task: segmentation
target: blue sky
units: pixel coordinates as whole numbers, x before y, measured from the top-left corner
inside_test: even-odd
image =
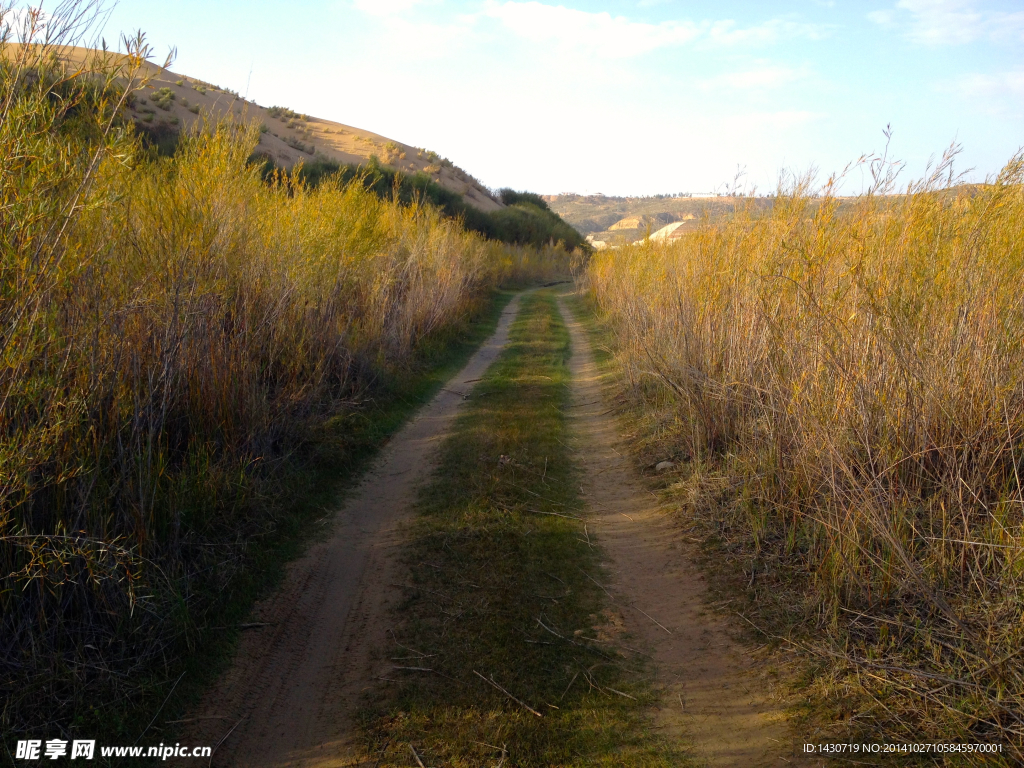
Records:
[[[322,2],[120,0],[106,24],[107,39],[141,27],[161,57],[172,44],[179,50],[174,69],[245,93],[263,105],[280,104],[440,152],[488,184],[552,193],[572,191],[632,194],[711,190],[745,169],[744,183],[770,190],[782,169],[799,172],[815,166],[825,175],[884,145],[883,128],[893,125],[892,153],[907,162],[907,177],[921,174],[928,160],[955,140],[964,145],[961,164],[978,181],[996,172],[1024,143],[1024,1],[1014,0],[786,0],[779,2],[693,2],[654,0],[563,3],[503,0],[333,0]],[[859,172],[846,185],[850,192],[860,189]]]

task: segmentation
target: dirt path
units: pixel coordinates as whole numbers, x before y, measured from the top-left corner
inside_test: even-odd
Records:
[[[634,471],[618,433],[615,417],[607,413],[601,375],[596,367],[586,334],[561,299],[558,304],[572,336],[573,418],[580,464],[585,470],[583,489],[595,530],[610,559],[611,592],[617,608],[610,617],[613,625],[620,622],[653,656],[661,702],[656,719],[665,736],[692,744],[693,755],[713,766],[812,765],[798,757],[796,739],[787,730],[781,703],[773,694],[771,683],[759,676],[740,645],[730,638],[722,621],[703,612],[704,581],[693,563],[693,549]]]
[[[266,626],[244,632],[233,665],[205,698],[180,742],[216,746],[212,764],[222,766],[352,766],[350,738],[354,730],[350,718],[364,688],[374,683],[370,670],[373,652],[386,638],[389,602],[394,596],[390,583],[398,546],[397,528],[411,508],[418,485],[430,471],[437,446],[448,431],[464,399],[460,391],[482,375],[507,342],[509,329],[521,303],[517,295],[504,311],[494,334],[475,354],[462,371],[394,437],[378,461],[337,514],[331,534],[290,565],[281,588],[257,606],[252,621]]]

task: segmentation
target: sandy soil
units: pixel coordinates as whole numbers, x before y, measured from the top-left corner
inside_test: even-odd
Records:
[[[518,295],[507,307],[493,336],[479,349],[462,371],[393,439],[376,464],[338,512],[328,538],[313,545],[303,557],[289,566],[283,586],[256,607],[251,623],[264,625],[245,631],[232,666],[192,715],[180,742],[216,746],[212,764],[220,766],[352,766],[352,712],[360,704],[361,692],[375,683],[372,668],[374,650],[384,646],[391,605],[401,597],[391,584],[398,553],[400,523],[409,516],[417,487],[430,471],[440,441],[445,437],[473,379],[479,379],[507,342],[509,327],[519,308]]]
[[[635,472],[606,403],[604,382],[595,364],[587,335],[562,301],[559,306],[571,332],[575,446],[585,473],[583,488],[592,524],[607,555],[612,595],[617,607],[608,617],[612,626],[622,623],[627,633],[653,657],[660,700],[655,719],[665,736],[689,745],[694,755],[711,766],[816,765],[798,755],[800,739],[787,728],[783,701],[776,686],[752,660],[743,646],[731,638],[729,624],[705,611],[705,584],[694,562],[695,550]]]

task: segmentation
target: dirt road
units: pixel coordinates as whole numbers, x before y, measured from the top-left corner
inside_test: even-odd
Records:
[[[583,491],[598,538],[608,557],[615,610],[610,618],[643,644],[653,658],[662,701],[656,718],[664,736],[690,744],[694,755],[711,766],[812,765],[800,759],[793,736],[786,730],[782,702],[772,695],[772,684],[757,675],[742,647],[731,639],[723,622],[704,612],[705,583],[693,562],[693,548],[636,474],[603,395],[602,377],[595,363],[585,331],[561,300],[560,309],[570,331],[572,347],[573,415],[578,460],[584,471]]]
[[[507,342],[509,328],[519,308],[519,295],[508,304],[492,337],[478,350],[461,372],[392,440],[376,464],[338,512],[330,534],[289,567],[282,587],[256,607],[252,622],[268,625],[244,632],[234,663],[193,715],[181,742],[217,746],[212,764],[223,766],[351,766],[352,711],[358,704],[361,690],[374,682],[368,679],[372,653],[386,638],[389,601],[393,594],[388,575],[395,561],[398,525],[411,511],[417,486],[430,471],[432,458],[464,400],[462,392],[489,367]]]
[[[379,684],[374,676],[375,652],[384,646],[398,597],[399,526],[411,513],[417,488],[430,472],[439,442],[447,435],[472,380],[479,379],[507,342],[509,328],[520,306],[518,296],[505,310],[495,333],[457,376],[392,441],[375,466],[337,514],[332,531],[289,567],[282,587],[256,607],[252,622],[265,625],[244,633],[235,662],[193,715],[181,743],[215,745],[214,766],[358,766],[352,717],[363,692]],[[611,622],[629,633],[653,658],[661,697],[657,724],[665,736],[691,746],[694,756],[712,766],[751,766],[786,763],[804,765],[785,726],[781,702],[772,696],[771,684],[757,675],[721,621],[703,612],[704,585],[686,540],[639,478],[621,448],[615,419],[605,410],[603,386],[585,332],[559,301],[572,338],[573,428],[591,522],[609,559]]]

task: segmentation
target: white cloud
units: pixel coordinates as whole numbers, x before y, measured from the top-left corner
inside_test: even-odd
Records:
[[[825,119],[828,115],[824,113],[801,110],[782,110],[771,112],[756,112],[743,115],[736,119],[737,124],[749,128],[770,127],[776,129],[792,128]]]
[[[774,19],[747,28],[739,28],[732,20],[714,22],[709,29],[708,36],[709,40],[715,43],[731,45],[768,44],[790,39],[803,38],[814,40],[821,40],[828,36],[832,29],[830,25],[810,24],[787,19]]]
[[[387,45],[388,55],[395,60],[413,59],[419,61],[448,58],[459,51],[472,39],[474,17],[455,17],[453,21],[447,23],[434,21],[432,14],[418,14],[414,12],[422,7],[437,5],[437,0],[352,0],[351,5],[357,10],[371,17],[387,31]]]
[[[809,73],[805,70],[792,68],[764,63],[760,63],[755,67],[750,69],[726,73],[700,81],[697,85],[702,90],[714,90],[724,88],[740,90],[763,90],[781,87],[806,78]]]
[[[973,4],[962,0],[901,0],[897,4],[898,8],[908,11],[914,17],[909,32],[910,38],[918,42],[929,44],[965,43],[973,41],[982,35],[986,20],[984,16],[973,8]]]
[[[583,51],[608,59],[630,58],[661,49],[690,45],[729,47],[764,45],[795,38],[821,39],[831,32],[831,26],[808,24],[789,18],[773,19],[744,28],[731,20],[672,20],[659,23],[642,22],[604,12],[591,12],[530,0],[484,0],[476,12],[456,16],[453,24],[440,23],[416,11],[425,6],[439,5],[437,0],[351,0],[351,6],[362,13],[379,19],[394,31],[400,30],[403,38],[412,41],[419,26],[425,40],[450,39],[475,31],[482,20],[496,21],[505,29],[521,39],[538,44],[554,46],[560,50]],[[643,5],[658,4],[662,0],[644,0]]]
[[[1018,98],[1024,97],[1024,70],[989,74],[977,74],[965,75],[952,83],[952,89],[967,97],[979,97],[987,99]]]
[[[628,58],[661,49],[692,44],[731,46],[766,44],[797,37],[819,39],[827,34],[830,28],[784,19],[775,19],[750,27],[739,27],[732,20],[710,21],[673,20],[656,24],[635,21],[605,12],[594,13],[530,0],[526,2],[488,0],[483,14],[497,20],[514,33],[533,42],[554,44],[564,48],[583,48],[598,51],[607,58]]]
[[[406,13],[416,6],[422,4],[424,0],[353,0],[353,6],[358,10],[369,15],[378,16],[390,16],[403,13]]]
[[[927,45],[953,45],[970,43],[985,38],[992,39],[1024,40],[1024,12],[1010,12],[982,9],[973,0],[899,0],[893,9],[872,12],[867,15],[868,19],[883,26],[891,26],[903,23],[906,36],[913,41]]]
[[[489,2],[484,14],[500,21],[506,28],[519,36],[536,43],[553,43],[565,47],[583,47],[601,51],[610,57],[631,57],[661,48],[681,45],[692,42],[706,32],[709,25],[686,21],[655,24],[635,22],[621,16],[613,16],[606,12],[593,13],[531,1],[531,2]]]
[[[961,110],[976,115],[986,115],[988,119],[995,118],[999,120],[1009,119],[1018,123],[1024,115],[1024,70],[1012,70],[1000,72],[971,73],[936,83],[933,89],[938,93],[948,95],[960,100]]]

